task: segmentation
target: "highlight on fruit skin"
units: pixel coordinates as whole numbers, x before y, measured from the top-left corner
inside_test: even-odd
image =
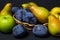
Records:
[[[50,13],[56,17],[60,20],[60,7],[55,7],[51,9]]]

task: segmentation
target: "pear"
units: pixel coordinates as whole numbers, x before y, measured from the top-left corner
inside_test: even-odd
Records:
[[[52,10],[50,12],[51,14],[55,16],[60,20],[60,7],[56,7],[52,8]]]
[[[11,12],[12,4],[11,3],[7,3],[1,11],[1,14],[0,15],[7,14],[11,15],[13,13]]]
[[[22,4],[23,9],[24,8],[28,8],[29,6],[29,4],[31,4],[35,6],[38,6],[33,2],[28,2],[30,3],[26,3]]]
[[[36,4],[37,3],[32,2],[29,2],[29,4],[36,6],[40,7]]]
[[[39,6],[34,3],[29,3],[29,7],[28,7],[34,15],[38,20],[40,22],[45,23],[49,22],[47,21],[49,14],[49,12],[46,8],[42,7]]]
[[[48,18],[48,28],[51,35],[56,36],[60,36],[60,20],[53,15],[50,15]]]
[[[22,5],[23,8],[28,8],[29,4],[25,3],[23,4]]]

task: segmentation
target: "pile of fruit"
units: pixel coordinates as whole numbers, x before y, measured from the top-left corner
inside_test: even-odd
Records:
[[[47,8],[41,7],[36,4],[34,2],[29,2],[30,3],[22,4],[22,7],[21,8],[16,6],[12,6],[12,4],[11,3],[7,3],[4,8],[0,11],[0,31],[4,33],[9,33],[12,32],[13,36],[15,36],[15,37],[22,37],[28,33],[29,29],[27,29],[27,26],[31,27],[32,28],[31,30],[33,34],[40,37],[46,36],[48,34],[48,31],[51,35],[53,35],[53,36],[60,36],[60,7],[55,7],[51,11],[49,11],[46,9]],[[25,25],[22,25],[27,23],[30,24],[30,25],[25,26]],[[48,25],[44,25],[46,22]],[[32,25],[33,23],[34,25]],[[30,26],[31,24],[32,26]],[[32,27],[32,26],[34,26]],[[15,20],[16,19],[16,20]],[[23,23],[22,23],[23,22]]]

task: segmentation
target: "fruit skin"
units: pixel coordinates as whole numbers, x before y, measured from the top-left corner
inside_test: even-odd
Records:
[[[33,2],[28,2],[30,3],[26,3],[22,4],[23,9],[24,8],[28,8],[29,6],[29,4],[33,4],[34,6],[38,6]]]
[[[7,3],[1,11],[0,15],[1,15],[5,14],[3,15],[7,14],[12,15],[11,8],[12,10],[12,4],[11,3]]]
[[[14,13],[21,8],[15,6],[13,7],[12,8],[12,12]]]
[[[31,10],[31,11],[40,22],[45,23],[46,23],[49,15],[49,11],[45,8],[44,7],[40,7],[32,5],[28,8]]]
[[[30,12],[24,10],[23,13],[23,21],[31,24],[36,24],[37,22],[37,20],[35,16]]]
[[[6,15],[0,15],[0,31],[4,33],[8,33],[12,31],[11,30],[15,25],[15,21],[11,15],[4,14]]]
[[[24,37],[22,36],[26,35],[27,31],[25,27],[25,26],[19,24],[15,26],[12,30],[12,32],[13,36],[18,37]]]
[[[41,23],[46,23],[46,22],[49,22],[47,20],[49,15],[49,11],[45,8],[43,7],[41,7],[36,4],[34,2],[29,2],[29,3],[24,4],[24,5],[29,5],[25,7],[31,10],[30,10],[39,21],[39,22],[41,22]],[[24,8],[25,6],[22,6]],[[23,4],[22,4],[23,5]]]
[[[33,14],[27,9],[19,9],[19,11],[18,9],[16,13],[15,11],[16,19],[17,19],[21,21],[22,21],[32,24],[36,24],[37,22],[37,20]]]
[[[22,5],[23,8],[28,8],[29,4],[25,3],[23,4]]]
[[[53,8],[52,9],[50,12],[52,16],[53,15],[56,16],[60,21],[60,7],[55,7]]]
[[[48,18],[48,28],[51,35],[56,36],[60,36],[60,20],[55,17],[56,16],[50,15]]]
[[[22,21],[22,17],[23,13],[22,15],[22,9],[20,9],[15,12],[16,18],[17,20]]]
[[[41,36],[39,37],[45,36],[48,32],[48,31],[47,27],[39,24],[33,27],[35,28],[32,29],[32,33],[37,36]]]

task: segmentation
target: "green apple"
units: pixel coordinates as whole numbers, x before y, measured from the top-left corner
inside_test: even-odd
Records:
[[[14,26],[15,25],[15,21],[11,15],[0,15],[0,31],[6,33],[11,32],[11,30]]]

